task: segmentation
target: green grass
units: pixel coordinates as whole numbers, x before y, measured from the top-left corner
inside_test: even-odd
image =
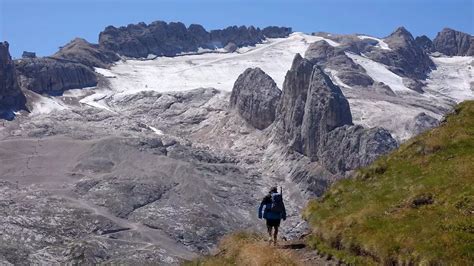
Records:
[[[388,264],[393,263],[474,265],[474,100],[460,104],[441,126],[412,139],[390,154],[379,159],[371,165],[356,172],[354,178],[342,180],[334,184],[321,199],[311,201],[306,208],[304,215],[313,228],[313,237],[308,241],[311,245],[353,264]]]

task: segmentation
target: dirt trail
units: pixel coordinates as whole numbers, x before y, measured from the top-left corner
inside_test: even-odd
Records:
[[[327,255],[321,254],[316,250],[309,248],[306,244],[304,240],[292,240],[288,241],[280,242],[277,247],[278,249],[289,250],[295,257],[299,259],[299,264],[303,266],[316,265],[346,265],[333,257]]]

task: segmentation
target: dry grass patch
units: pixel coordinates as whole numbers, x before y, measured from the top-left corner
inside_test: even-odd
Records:
[[[281,250],[269,245],[265,240],[265,237],[259,234],[244,232],[238,232],[224,237],[219,244],[219,250],[216,255],[206,257],[193,261],[184,263],[184,265],[220,266],[225,265],[265,266],[278,265],[298,265],[298,259],[294,258],[291,252],[287,250]]]

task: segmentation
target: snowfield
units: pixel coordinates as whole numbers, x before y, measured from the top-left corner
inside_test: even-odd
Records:
[[[333,46],[340,45],[332,40],[317,36],[306,35],[301,33],[293,33],[287,38],[270,39],[265,42],[254,47],[243,47],[232,53],[209,53],[171,57],[161,57],[151,60],[127,60],[118,63],[109,70],[96,68],[96,72],[108,77],[115,93],[126,94],[133,94],[138,92],[151,90],[160,92],[183,91],[203,87],[212,87],[220,90],[231,91],[234,83],[238,76],[246,69],[250,67],[259,67],[273,78],[281,90],[286,72],[291,66],[292,61],[296,53],[303,55],[310,44],[320,40],[325,40]]]
[[[95,71],[109,80],[110,86],[86,90],[73,90],[64,94],[70,97],[76,97],[81,103],[117,114],[122,113],[119,106],[110,107],[108,103],[112,101],[119,101],[126,96],[144,91],[169,92],[186,91],[198,88],[215,88],[222,91],[230,92],[237,77],[249,67],[259,67],[273,78],[281,90],[286,74],[296,53],[303,55],[311,43],[325,39],[331,46],[338,46],[338,43],[320,36],[313,36],[300,33],[294,33],[286,38],[267,39],[264,43],[251,47],[243,47],[232,53],[213,52],[181,55],[174,57],[156,57],[152,59],[125,59],[115,64],[109,69],[96,68]],[[474,99],[474,57],[431,57],[437,68],[431,72],[422,93],[415,92],[404,85],[403,78],[392,72],[384,65],[363,56],[347,52],[347,55],[356,63],[363,67],[374,81],[386,83],[397,96],[385,95],[363,91],[359,88],[353,88],[343,83],[337,76],[338,69],[326,69],[335,83],[340,86],[350,103],[354,123],[369,127],[379,126],[388,129],[397,140],[401,142],[413,136],[412,129],[409,125],[418,114],[424,113],[438,120],[457,103],[469,99]],[[59,99],[42,97],[34,106],[32,114],[43,114],[58,110],[65,110],[68,106]],[[380,49],[391,49],[383,40],[371,36],[359,35],[359,39],[372,39],[377,41]],[[159,129],[149,128],[157,134],[163,134]]]
[[[400,92],[414,92],[406,87],[403,83],[403,78],[388,70],[386,66],[380,63],[374,61],[362,56],[357,55],[352,53],[346,52],[346,55],[352,59],[356,63],[363,67],[367,72],[367,73],[373,80],[384,83],[390,87],[395,93]]]
[[[356,36],[360,39],[369,39],[374,40],[378,42],[378,47],[385,50],[391,50],[391,49],[387,43],[382,39],[376,38],[371,36],[361,35]]]

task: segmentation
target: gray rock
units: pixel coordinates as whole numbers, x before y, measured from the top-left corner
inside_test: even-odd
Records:
[[[20,59],[15,61],[15,65],[20,77],[20,83],[21,87],[38,93],[44,93],[52,95],[61,95],[65,90],[96,86],[97,84],[97,78],[95,72],[90,68],[82,64],[67,60],[47,57],[43,58],[36,58]]]
[[[196,52],[199,47],[211,49],[225,47],[228,43],[232,42],[238,47],[257,44],[267,37],[287,37],[291,32],[291,28],[277,27],[266,28],[262,30],[253,26],[247,27],[243,26],[239,27],[235,26],[220,30],[214,30],[207,32],[201,25],[193,24],[186,28],[183,23],[156,21],[148,25],[144,23],[134,24],[118,28],[110,26],[100,33],[99,39],[99,43],[102,48],[116,52],[121,55],[137,58],[147,57],[149,54],[171,56],[184,52]]]
[[[378,128],[365,129],[358,125],[353,126],[346,126],[340,127],[328,133],[328,137],[324,138],[324,142],[319,150],[318,156],[323,164],[330,172],[337,173],[341,173],[355,169],[363,166],[367,166],[382,154],[385,154],[397,147],[397,143],[386,129]]]
[[[106,68],[112,63],[119,60],[120,58],[118,55],[111,51],[103,49],[96,44],[92,44],[81,38],[76,38],[64,46],[60,48],[60,50],[51,57],[57,58],[64,59],[80,63],[90,67],[95,67]]]
[[[346,84],[350,86],[362,86],[364,87],[371,86],[374,82],[372,78],[366,74],[364,69],[345,54],[345,52],[348,48],[348,46],[338,47],[334,47],[325,41],[323,40],[311,44],[305,52],[305,58],[309,60],[313,63],[317,64],[323,68],[328,68],[338,71],[337,76]]]
[[[337,76],[341,79],[341,81],[350,86],[359,86],[366,87],[370,86],[374,84],[374,80],[369,76],[367,74],[354,71],[340,71]]]
[[[276,124],[278,134],[282,135],[282,139],[294,150],[309,157],[313,161],[318,161],[332,173],[341,173],[367,164],[374,160],[378,155],[388,152],[397,146],[396,142],[385,129],[365,129],[359,126],[352,126],[352,118],[348,102],[341,91],[319,67],[308,60],[303,58],[298,54],[293,61],[292,67],[287,73],[284,83],[282,96],[278,110]]]
[[[26,99],[20,88],[18,84],[17,79],[14,62],[12,60],[9,51],[9,46],[8,42],[0,42],[0,119],[13,119],[14,115],[13,111],[24,109],[25,105]]]
[[[401,27],[383,40],[389,45],[391,50],[373,49],[364,53],[364,55],[375,61],[382,63],[390,67],[390,70],[395,73],[404,77],[415,79],[425,79],[430,71],[436,67],[427,54],[424,51],[415,41],[412,35],[405,28]]]
[[[427,53],[431,53],[435,51],[434,45],[430,38],[425,35],[423,35],[415,38],[415,41],[419,47],[425,51]]]
[[[228,52],[231,53],[236,51],[238,49],[237,45],[234,44],[236,43],[230,42],[223,48]]]
[[[34,52],[23,51],[22,56],[22,58],[36,58],[36,53]]]
[[[264,129],[274,122],[275,116],[275,112],[281,93],[273,79],[259,68],[247,68],[238,78],[233,87],[230,102],[230,107],[236,109],[239,114],[250,124],[257,129]]]
[[[474,37],[468,34],[448,28],[446,28],[439,32],[433,41],[434,49],[437,51],[449,56],[474,56]]]
[[[318,150],[321,150],[321,143],[324,139],[327,132],[339,127],[352,124],[352,118],[348,102],[339,87],[333,84],[329,77],[318,67],[313,67],[308,89],[301,132],[303,153],[313,159],[317,159]]]
[[[430,116],[423,112],[419,114],[406,126],[406,127],[413,132],[414,132],[414,136],[422,133],[432,128],[439,126],[440,122],[436,119],[435,118]]]

